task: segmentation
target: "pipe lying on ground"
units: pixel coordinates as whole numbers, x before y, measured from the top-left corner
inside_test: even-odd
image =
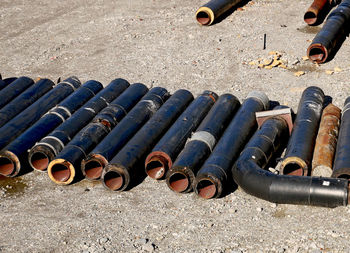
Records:
[[[287,124],[282,117],[275,116],[266,120],[261,127],[249,142],[232,169],[233,180],[247,193],[259,198],[272,202],[282,204],[295,204],[334,207],[348,204],[348,180],[342,179],[312,177],[308,177],[277,175],[263,169],[279,146],[285,141],[288,130]]]
[[[1,96],[0,104],[0,108],[4,107],[7,104],[25,90],[29,87],[34,84],[34,82],[31,78],[23,76],[24,77],[20,77],[11,83],[12,84],[7,86],[5,82],[5,86],[0,92],[0,98]]]
[[[169,188],[175,192],[184,193],[192,191],[192,187],[196,174],[215,146],[220,137],[232,119],[233,116],[240,107],[240,102],[236,97],[230,94],[225,94],[219,97],[219,98],[190,139],[186,144],[185,147],[179,155],[170,169],[167,174],[166,181]]]
[[[334,161],[332,177],[350,179],[350,154],[349,156],[350,144],[349,140],[350,136],[350,96],[345,100],[344,107],[342,114],[340,128],[339,132],[338,141],[336,148],[336,153]]]
[[[186,108],[193,99],[192,94],[186,90],[179,90],[174,93],[154,115],[117,154],[111,161],[109,165],[105,168],[102,178],[102,182],[105,187],[115,191],[117,190],[121,191],[127,189],[132,183],[136,181],[139,176],[145,174],[143,167],[144,161],[144,156],[148,154],[157,142],[178,117]]]
[[[31,149],[28,155],[29,164],[34,169],[40,171],[46,171],[48,165],[54,158],[74,136],[77,133],[84,127],[103,109],[112,101],[120,95],[124,90],[128,88],[129,84],[126,80],[119,78],[109,82],[111,83],[92,98],[69,118],[58,111],[59,115],[54,110],[50,116],[51,120],[44,120],[51,125],[49,129],[42,134],[38,133],[41,140]],[[32,129],[35,133],[46,127],[45,125],[41,126],[39,125],[37,129]],[[65,121],[62,123],[61,117],[54,117],[57,116],[63,116]],[[29,138],[30,134],[26,136]],[[147,89],[146,87],[141,90]],[[55,130],[52,133],[51,130]],[[58,126],[61,122],[62,124]],[[46,136],[49,132],[50,134]]]
[[[341,110],[333,104],[329,104],[323,111],[322,115],[319,129],[314,150],[313,158],[312,163],[312,170],[311,175],[314,176],[330,177],[333,171],[332,169],[333,163],[337,142],[341,114]]]
[[[196,13],[196,20],[202,25],[210,25],[220,16],[226,12],[235,5],[242,1],[243,0],[211,0],[211,1],[199,8]]]
[[[304,176],[308,175],[308,170],[311,163],[314,147],[322,111],[322,108],[324,100],[324,93],[319,87],[312,86],[305,89],[299,102],[297,114],[294,124],[293,130],[290,138],[288,144],[284,158],[281,164],[281,174],[288,175],[293,175]]]
[[[137,131],[152,115],[163,103],[168,98],[169,94],[165,88],[156,87],[150,90],[131,110],[127,115],[124,109],[120,110],[118,105],[114,108],[107,107],[105,113],[106,117],[100,114],[96,122],[101,122],[98,133],[93,125],[89,126],[85,129],[90,134],[88,138],[82,134],[73,139],[61,153],[48,165],[48,173],[51,180],[60,185],[67,185],[82,178],[81,166],[82,159],[86,158],[86,164],[91,162],[91,160],[102,163],[111,159],[120,149]],[[119,119],[125,117],[120,122],[111,120],[115,119]],[[87,158],[86,155],[93,148],[92,152]],[[105,135],[101,143],[94,147]],[[97,139],[96,136],[101,136],[101,139]],[[101,128],[104,125],[108,127]]]
[[[145,163],[145,168],[147,175],[154,179],[158,180],[163,178],[172,166],[173,162],[184,146],[187,140],[203,119],[216,101],[218,96],[214,92],[208,91],[204,91],[201,95],[196,98],[180,116],[155,146],[152,151],[147,157]]]
[[[343,0],[335,10],[331,12],[326,21],[324,25],[320,31],[315,37],[310,46],[308,47],[307,54],[310,60],[317,63],[324,63],[328,59],[330,55],[334,54],[335,49],[341,45],[338,44],[343,42],[343,41],[349,33],[350,21],[350,0]]]
[[[265,93],[257,91],[250,92],[243,103],[233,119],[228,126],[214,149],[212,153],[198,172],[193,185],[196,194],[203,198],[217,198],[222,194],[230,178],[230,171],[234,162],[238,157],[241,151],[246,143],[254,133],[257,128],[257,124],[255,116],[256,112],[262,111],[267,109],[269,105],[269,100]]]
[[[28,150],[38,141],[66,119],[92,97],[103,88],[103,84],[92,80],[85,83],[73,93],[65,99],[62,102],[47,113],[39,120],[22,134],[3,149],[0,152],[0,160],[7,160],[11,162],[12,170],[7,176],[17,176],[20,172],[24,172],[25,169],[30,167],[28,161]],[[34,162],[37,167],[39,167],[43,164],[47,163],[47,158],[40,156]],[[70,82],[68,78],[65,82]]]
[[[31,86],[16,97],[2,108],[0,110],[0,128],[4,125],[10,120],[26,108],[32,104],[38,99],[49,91],[53,88],[54,84],[53,82],[47,79],[41,79]]]
[[[304,21],[309,25],[315,25],[319,24],[322,19],[321,17],[324,16],[321,14],[325,14],[326,10],[330,8],[333,1],[331,0],[314,0],[313,2],[304,15]]]

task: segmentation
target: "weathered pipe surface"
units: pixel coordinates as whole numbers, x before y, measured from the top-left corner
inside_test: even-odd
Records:
[[[257,129],[257,124],[255,116],[255,113],[261,111],[268,109],[269,104],[269,100],[265,93],[257,91],[252,91],[247,97],[223,134],[212,153],[198,172],[193,185],[194,192],[201,197],[206,199],[220,197],[229,180],[232,166],[238,157],[244,146]]]
[[[66,120],[59,126],[57,125],[61,123],[56,117],[54,120],[54,126],[50,127],[50,130],[56,129],[47,136],[48,133],[47,131],[42,137],[46,136],[46,137],[40,140],[30,151],[28,156],[29,164],[33,169],[41,171],[46,171],[48,165],[54,158],[74,136],[77,133],[84,127],[103,109],[112,101],[121,94],[124,90],[128,88],[129,84],[126,80],[119,78],[111,81],[109,85],[102,90],[95,96],[92,98],[69,118],[65,117]]]
[[[5,86],[0,92],[0,98],[1,96],[0,104],[0,108],[4,107],[4,106],[12,100],[29,87],[34,84],[34,82],[31,78],[23,76],[24,77],[20,77],[11,83],[11,85],[6,85],[6,82],[5,84],[6,88]]]
[[[337,145],[335,159],[334,161],[332,177],[350,179],[350,156],[349,154],[350,146],[350,98],[349,96],[344,103],[344,108],[342,113],[341,122]]]
[[[198,171],[210,154],[215,146],[217,142],[239,108],[240,104],[239,100],[234,96],[230,94],[221,95],[190,139],[186,143],[185,147],[179,155],[170,169],[167,174],[166,179],[167,184],[170,189],[176,192],[185,193],[192,191],[192,186],[196,175]]]
[[[199,8],[196,13],[196,20],[202,25],[211,25],[216,19],[227,11],[235,5],[242,1],[243,0],[211,0],[211,1]]]
[[[86,155],[122,120],[131,109],[142,97],[148,90],[148,88],[142,84],[133,84],[107,107],[102,110],[97,116],[74,137],[48,166],[48,173],[50,178],[56,183],[62,185],[67,185],[82,178],[81,165],[82,160],[86,158]]]
[[[280,173],[286,175],[291,175],[306,176],[309,172],[309,165],[311,168],[311,161],[313,153],[321,116],[324,99],[324,93],[319,87],[311,86],[304,90],[300,102],[299,102],[297,114],[291,136],[289,140],[285,155],[281,165],[281,169]]]
[[[49,91],[53,88],[54,84],[53,82],[47,79],[41,79],[31,86],[11,101],[2,108],[0,110],[0,128],[4,125],[11,119],[32,104],[38,99]]]
[[[24,172],[24,170],[30,168],[28,161],[28,150],[32,148],[34,144],[49,133],[66,119],[92,97],[103,88],[102,84],[93,80],[87,82],[64,100],[57,106],[52,109],[47,113],[38,121],[12,142],[0,151],[0,161],[7,159],[12,163],[13,169],[12,173],[7,176],[17,176],[20,172]],[[47,163],[47,158],[41,156],[40,159],[35,160],[35,165],[38,167],[43,164]],[[69,82],[69,79],[64,81]]]
[[[104,168],[108,163],[130,139],[153,115],[170,96],[169,92],[165,89],[160,87],[155,87],[150,90],[142,99],[127,115],[103,140],[100,144],[97,145],[94,149],[82,163],[83,169],[87,169],[99,167]]]
[[[350,0],[343,0],[335,10],[331,12],[321,30],[316,36],[309,47],[308,46],[307,54],[310,60],[319,63],[324,63],[334,51],[343,41],[349,33],[350,23]]]
[[[105,168],[102,180],[103,184],[109,189],[122,191],[126,189],[135,182],[140,175],[145,175],[143,167],[145,156],[150,152],[152,148],[167,130],[175,121],[178,117],[186,108],[190,104],[193,99],[193,95],[187,90],[179,90],[174,93],[154,115],[134,136],[118,153],[111,161],[109,165]]]
[[[200,95],[198,96],[180,116],[155,146],[150,154],[146,157],[145,168],[147,175],[154,179],[158,180],[164,178],[168,170],[171,168],[174,161],[184,146],[187,140],[205,117],[213,105],[216,101],[218,97],[214,92],[209,91],[205,91]]]
[[[285,140],[288,133],[287,123],[280,117],[273,117],[266,120],[261,127],[249,142],[232,169],[233,180],[247,193],[259,198],[272,202],[282,204],[295,204],[334,207],[348,204],[348,181],[344,179],[325,178],[315,177],[308,177],[277,175],[263,169],[272,155]]]
[[[323,111],[322,115],[319,129],[314,150],[313,158],[312,163],[312,170],[311,175],[314,176],[330,177],[332,175],[333,169],[332,171],[334,157],[337,143],[341,114],[341,110],[333,104],[329,104]]]

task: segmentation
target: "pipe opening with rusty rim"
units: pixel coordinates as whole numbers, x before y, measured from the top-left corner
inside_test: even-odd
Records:
[[[310,60],[314,62],[321,63],[325,62],[328,57],[328,52],[326,48],[320,44],[314,44],[310,46],[307,53]]]
[[[104,186],[113,191],[119,190],[124,184],[124,180],[123,175],[115,171],[109,171],[104,174],[103,181]]]
[[[316,23],[317,21],[317,15],[314,11],[310,11],[310,10],[306,12],[304,16],[304,20],[308,25],[312,25]]]
[[[85,175],[87,179],[95,180],[100,178],[101,177],[104,166],[99,160],[91,159],[86,162],[84,166]]]
[[[164,163],[161,158],[154,158],[146,164],[146,171],[147,175],[154,179],[159,179],[163,177],[165,173],[168,169],[167,163]]]
[[[0,174],[5,176],[9,176],[14,172],[15,166],[11,159],[10,159],[6,157],[0,157]]]
[[[48,156],[45,153],[41,152],[35,152],[30,158],[30,163],[33,168],[40,171],[45,171],[47,168],[49,164],[50,160]]]
[[[209,199],[214,197],[217,191],[217,188],[215,184],[212,180],[206,178],[200,179],[196,185],[196,191],[199,196],[206,199]]]
[[[187,190],[190,185],[190,181],[189,180],[185,174],[181,172],[174,172],[169,178],[168,180],[168,184],[171,189],[176,192],[180,192],[179,193],[184,191]]]
[[[303,171],[304,171],[302,166],[300,166],[300,164],[292,162],[286,164],[283,170],[283,174],[286,175],[292,175],[299,176],[303,176]]]
[[[49,167],[49,174],[51,179],[56,182],[67,182],[71,176],[71,171],[69,165],[68,165],[61,163],[56,163]]]

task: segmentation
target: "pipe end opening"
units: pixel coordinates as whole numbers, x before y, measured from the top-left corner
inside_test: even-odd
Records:
[[[111,190],[114,191],[118,190],[123,186],[124,182],[123,176],[117,172],[113,171],[110,171],[105,174],[103,179],[104,183],[105,186]]]
[[[147,175],[154,179],[159,179],[163,177],[165,173],[166,169],[165,165],[160,161],[156,160],[154,161],[150,161],[146,166],[146,171]]]
[[[283,170],[283,174],[286,175],[303,176],[303,169],[299,164],[295,163],[289,163],[287,164],[286,164]]]
[[[89,160],[91,161],[86,162],[84,167],[86,178],[94,180],[96,180],[100,178],[102,174],[103,169],[103,165],[98,161],[94,160]]]
[[[63,164],[57,163],[58,164],[54,164],[51,168],[51,174],[53,178],[57,181],[62,182],[66,182],[70,178],[71,174],[69,167]]]
[[[42,171],[46,170],[48,166],[50,161],[47,155],[41,152],[36,152],[31,156],[30,161],[31,164],[34,169]]]
[[[304,21],[309,25],[314,25],[317,21],[317,15],[315,13],[311,11],[307,11],[304,16]]]
[[[197,192],[200,197],[207,199],[213,198],[215,195],[217,191],[216,185],[210,180],[207,179],[203,179],[199,181],[196,187]]]
[[[0,174],[5,176],[9,176],[14,172],[15,166],[11,159],[4,157],[0,157]]]
[[[179,193],[184,191],[188,189],[189,185],[189,180],[185,174],[177,172],[171,175],[168,180],[169,186],[172,190]]]
[[[308,56],[310,60],[314,62],[321,63],[325,61],[327,57],[327,54],[326,49],[325,49],[322,47],[311,47],[308,53]]]
[[[210,16],[207,12],[203,11],[199,11],[196,16],[197,21],[202,25],[207,25],[211,23],[211,19]]]

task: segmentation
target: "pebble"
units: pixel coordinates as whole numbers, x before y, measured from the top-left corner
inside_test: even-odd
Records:
[[[143,244],[142,249],[146,251],[151,252],[155,250],[155,245],[152,243],[148,243],[144,245]]]
[[[257,209],[256,207],[256,211],[261,212],[263,211],[263,208],[262,207],[258,207]]]
[[[101,239],[100,237],[99,242],[101,245],[109,241],[109,238],[105,237],[102,238]]]

